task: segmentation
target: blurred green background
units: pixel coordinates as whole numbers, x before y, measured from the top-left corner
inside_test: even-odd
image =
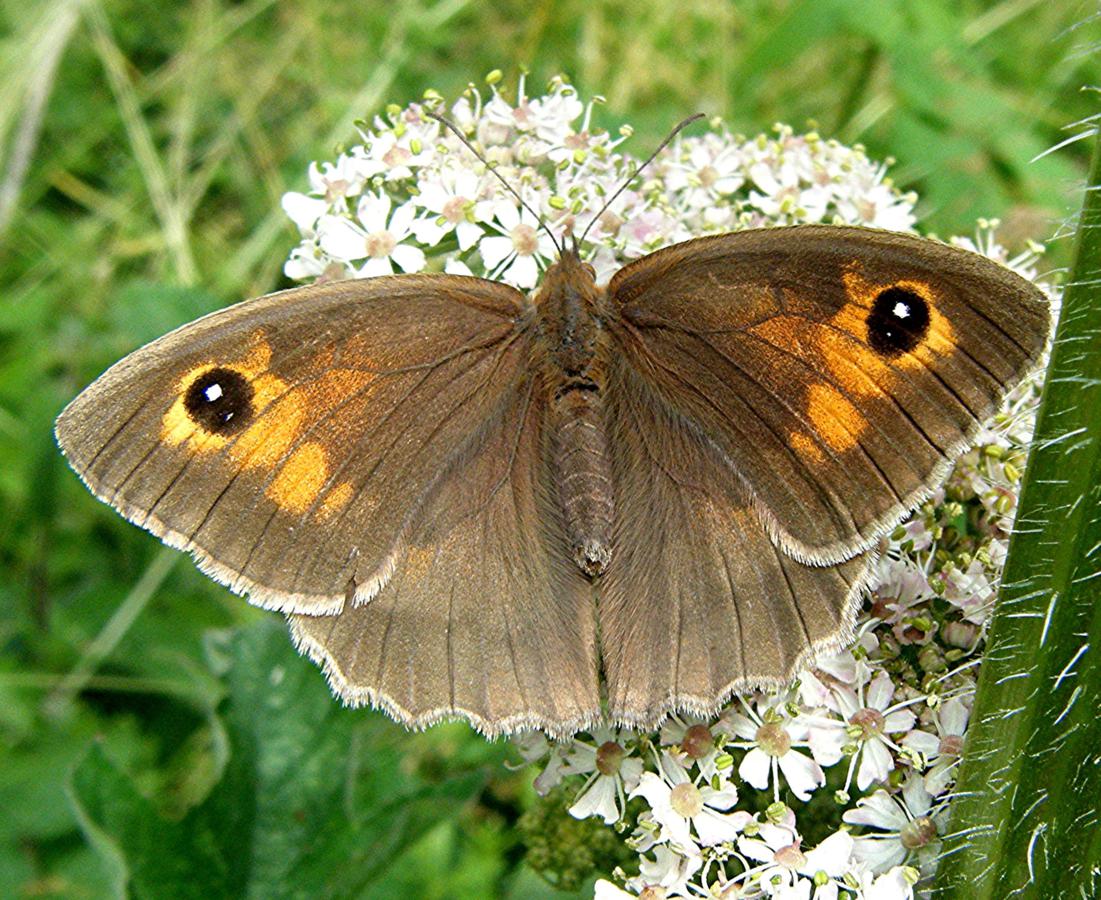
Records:
[[[123,353],[204,311],[285,285],[280,266],[297,237],[278,207],[283,190],[303,189],[309,160],[331,158],[356,119],[434,88],[450,98],[499,67],[511,86],[526,67],[534,93],[555,73],[566,73],[584,94],[607,97],[598,125],[635,124],[630,151],[643,156],[675,121],[696,110],[723,116],[733,130],[752,135],[781,120],[895,158],[894,179],[921,194],[921,227],[942,235],[971,233],[977,216],[1001,217],[1010,247],[1051,236],[1072,208],[1085,167],[1086,141],[1034,158],[1074,134],[1065,127],[1096,113],[1101,70],[1088,51],[1097,39],[1094,5],[1042,0],[841,0],[482,2],[145,0],[4,0],[0,5],[0,587],[0,897],[49,897],[158,896],[562,897],[531,871],[541,867],[580,896],[591,896],[591,856],[610,866],[601,826],[569,830],[530,791],[531,771],[507,769],[516,753],[454,724],[411,737],[376,713],[343,711],[330,701],[319,672],[296,657],[275,617],[253,610],[89,496],[52,443],[51,421],[67,400]],[[1056,240],[1046,265],[1064,264],[1069,249]]]

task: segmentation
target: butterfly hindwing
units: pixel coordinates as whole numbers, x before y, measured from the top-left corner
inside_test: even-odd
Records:
[[[267,296],[211,314],[139,349],[110,369],[69,405],[57,421],[57,435],[70,461],[97,496],[171,544],[189,549],[210,574],[262,605],[287,611],[330,612],[373,594],[393,571],[395,549],[431,484],[483,439],[483,432],[527,375],[530,349],[518,323],[525,300],[508,286],[473,278],[402,276],[310,286]]]
[[[618,503],[613,562],[599,586],[600,631],[610,714],[617,721],[649,728],[671,709],[711,713],[734,690],[782,683],[817,652],[838,648],[850,639],[871,557],[867,553],[833,567],[808,566],[789,557],[772,543],[746,492],[714,449],[689,422],[669,408],[627,362],[613,366],[608,410],[613,430],[613,472]]]
[[[1038,288],[1000,265],[975,254],[909,235],[837,226],[803,226],[745,231],[686,242],[651,254],[619,271],[608,286],[617,345],[665,403],[695,424],[749,488],[766,525],[788,553],[805,560],[832,564],[863,551],[929,494],[1011,386],[1035,366],[1049,332],[1049,311]]]
[[[418,728],[449,714],[462,714],[488,735],[535,726],[564,737],[600,719],[592,587],[572,561],[546,461],[549,447],[543,392],[529,382],[504,404],[478,445],[434,485],[396,560],[395,574],[376,596],[364,604],[349,604],[336,616],[291,616],[292,631],[299,646],[325,668],[334,689],[349,703],[381,705],[406,724]]]

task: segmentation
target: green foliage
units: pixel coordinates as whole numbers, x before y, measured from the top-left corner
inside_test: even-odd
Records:
[[[609,878],[613,869],[618,866],[631,874],[637,873],[637,855],[625,846],[623,837],[597,819],[576,820],[566,812],[574,799],[577,786],[569,785],[556,788],[525,812],[516,824],[526,847],[526,861],[550,883],[564,890],[575,891],[599,877]]]
[[[992,623],[967,740],[936,896],[977,900],[1015,896],[1059,897],[1096,896],[1101,888],[1101,824],[1097,802],[1101,794],[1101,663],[1095,650],[1101,643],[1101,400],[1101,136],[1097,134],[1093,166],[1078,227],[1075,261],[1064,299],[996,614]]]
[[[641,155],[675,122],[696,109],[723,116],[737,130],[755,134],[780,119],[897,158],[896,180],[922,193],[926,227],[943,234],[968,233],[977,214],[1004,218],[1015,243],[1047,235],[1065,207],[1064,194],[1087,167],[1081,143],[1030,164],[1030,158],[1062,139],[1061,126],[1095,112],[1095,97],[1078,89],[1101,81],[1094,58],[1072,52],[1083,35],[1071,4],[999,0],[749,0],[740,3],[570,0],[552,5],[436,0],[381,4],[334,0],[159,3],[142,0],[0,0],[0,413],[0,851],[0,896],[109,897],[127,872],[137,886],[183,853],[212,862],[200,873],[209,883],[251,885],[279,870],[279,845],[300,862],[287,881],[376,896],[539,896],[543,882],[522,863],[515,822],[531,803],[530,774],[511,774],[500,764],[505,752],[458,725],[411,737],[373,713],[335,710],[316,671],[256,621],[272,619],[231,596],[90,497],[61,460],[50,433],[53,416],[97,373],[139,343],[209,309],[283,285],[280,266],[296,236],[278,206],[282,191],[304,187],[306,165],[353,138],[352,121],[432,87],[449,96],[498,67],[512,85],[524,65],[535,85],[561,70],[585,92],[608,97],[597,124],[635,123],[631,148]],[[277,749],[281,733],[250,720],[241,698],[292,690],[301,718],[273,716],[305,744]],[[455,813],[422,820],[434,806],[415,791],[460,790],[477,772],[483,786]],[[230,838],[227,822],[238,822],[249,866],[217,868]],[[310,786],[278,782],[282,755],[315,772]],[[98,840],[93,851],[66,793],[69,778]],[[375,816],[396,834],[349,846]],[[346,850],[344,863],[325,876],[321,841]],[[240,629],[226,644],[207,637],[212,629]],[[286,687],[268,687],[276,666],[289,673]],[[337,798],[328,820],[315,808],[324,796]],[[320,722],[348,744],[304,729]],[[249,646],[267,668],[243,669]],[[166,858],[141,860],[142,842]],[[212,663],[228,652],[233,668]],[[318,837],[298,840],[310,823]]]
[[[110,864],[111,878],[120,891],[136,897],[275,897],[361,896],[386,875],[393,856],[445,821],[460,819],[483,789],[496,754],[439,760],[417,757],[417,741],[403,752],[391,725],[336,706],[308,661],[286,655],[287,635],[277,622],[267,621],[220,638],[216,652],[225,656],[228,695],[211,721],[211,738],[203,748],[182,750],[187,765],[176,770],[189,778],[197,764],[202,782],[211,770],[220,770],[204,797],[182,809],[179,795],[151,799],[111,760],[103,745],[95,743],[73,771],[71,790],[85,834]]]

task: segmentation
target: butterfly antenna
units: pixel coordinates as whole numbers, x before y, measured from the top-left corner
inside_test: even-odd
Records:
[[[697,113],[685,119],[678,123],[647,159],[625,178],[618,188],[604,204],[590,222],[582,234],[579,243],[583,242],[589,231],[609,207],[637,176],[642,171],[660,154],[685,127],[705,117],[705,113]]]
[[[565,252],[564,246],[555,236],[540,216],[496,169],[462,132],[459,127],[447,118],[430,110],[423,110],[424,114],[438,122],[453,132],[458,139],[466,146],[477,159],[483,163],[486,167],[518,201],[522,207],[527,211],[537,220],[539,225],[550,237],[560,255]]]

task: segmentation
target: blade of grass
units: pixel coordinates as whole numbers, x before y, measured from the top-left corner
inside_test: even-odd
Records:
[[[21,99],[23,108],[15,135],[11,142],[0,184],[0,233],[4,232],[16,211],[20,191],[36,148],[46,106],[53,88],[58,65],[71,37],[78,19],[79,3],[69,0],[47,10],[36,24],[32,37],[33,55],[27,67],[30,74]]]
[[[75,697],[87,684],[103,661],[117,645],[156,593],[181,555],[178,551],[166,547],[161,549],[154,557],[142,575],[93,641],[89,644],[76,664],[44,701],[44,708],[47,714],[54,717],[61,717],[69,707]]]
[[[86,14],[94,47],[99,55],[133,149],[135,159],[142,173],[151,202],[161,223],[166,244],[170,250],[178,278],[184,284],[194,283],[197,272],[190,244],[188,222],[183,206],[171,190],[164,165],[142,111],[138,95],[128,75],[126,60],[112,36],[107,16],[97,2],[88,3]]]
[[[1075,261],[1064,299],[998,605],[991,627],[935,892],[936,900],[1000,900],[1011,897],[1097,897],[1101,888],[1101,757],[1101,418],[1101,131],[1096,131],[1094,158],[1077,231]]]

